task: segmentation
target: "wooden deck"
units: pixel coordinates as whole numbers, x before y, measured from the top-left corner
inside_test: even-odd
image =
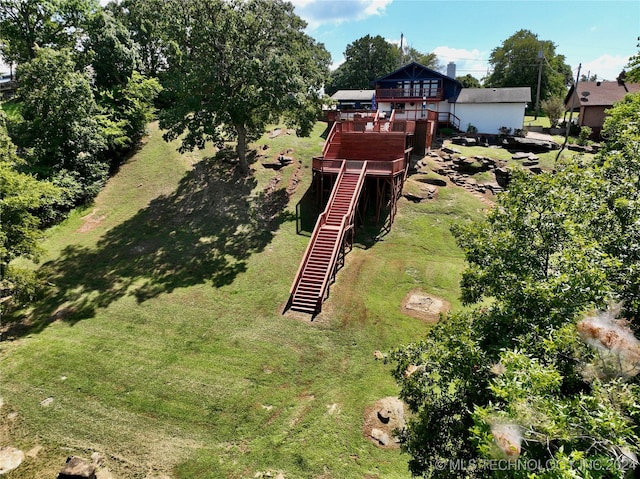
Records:
[[[348,121],[334,123],[325,143],[321,156],[313,158],[312,167],[315,179],[329,177],[333,186],[325,210],[319,217],[291,288],[285,311],[290,309],[315,315],[319,313],[328,294],[329,285],[348,249],[353,243],[356,211],[366,178],[377,178],[375,191],[376,217],[378,222],[384,207],[388,207],[388,227],[393,221],[411,156],[416,123],[412,121],[395,121],[393,112],[388,118],[380,118],[378,113],[373,116],[367,116]],[[324,188],[319,187],[321,196]]]

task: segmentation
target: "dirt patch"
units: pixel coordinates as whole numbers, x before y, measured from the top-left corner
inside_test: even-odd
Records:
[[[91,213],[82,217],[83,223],[77,231],[77,232],[82,233],[90,232],[96,228],[106,219],[106,215],[98,215],[98,209],[94,209]]]
[[[373,405],[366,408],[364,417],[363,432],[364,436],[379,447],[386,449],[398,449],[400,445],[399,438],[395,435],[405,427],[405,405],[401,400],[396,397],[385,397],[375,402]]]
[[[443,299],[418,290],[411,290],[405,297],[402,302],[401,310],[405,314],[429,323],[436,323],[439,319],[440,313],[445,313],[451,309],[450,303]]]

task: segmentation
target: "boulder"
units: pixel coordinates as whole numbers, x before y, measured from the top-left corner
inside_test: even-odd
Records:
[[[439,178],[421,178],[417,180],[419,181],[428,184],[441,187],[446,187],[447,183],[445,179]]]
[[[286,166],[290,164],[294,161],[291,157],[283,155],[281,155],[278,157],[278,161],[284,166]]]
[[[517,160],[529,160],[533,161],[533,160],[537,161],[540,159],[536,155],[530,152],[516,152],[512,157],[512,159]]]
[[[389,443],[389,435],[385,432],[377,428],[373,428],[371,431],[371,437],[377,441],[380,445],[385,446]]]
[[[82,458],[76,456],[72,456],[67,458],[66,464],[60,472],[57,479],[96,479],[96,466],[90,462]]]
[[[16,468],[21,464],[24,459],[24,453],[20,450],[12,447],[2,446],[0,449],[0,475],[4,474]]]
[[[475,146],[479,143],[478,142],[476,138],[468,137],[462,137],[458,136],[451,139],[451,141],[453,144],[465,146]]]
[[[540,152],[546,152],[559,149],[560,145],[554,141],[550,140],[527,137],[528,138],[516,137],[508,137],[503,140],[503,146],[510,149],[517,151]]]
[[[283,169],[284,165],[278,161],[266,161],[261,163],[264,168],[274,169],[272,170],[278,170]]]
[[[461,151],[456,149],[446,146],[442,148],[441,151],[450,155],[457,154],[461,154]]]
[[[501,188],[506,189],[510,180],[511,176],[511,171],[506,168],[496,168],[494,171],[494,176],[495,174],[496,181]]]

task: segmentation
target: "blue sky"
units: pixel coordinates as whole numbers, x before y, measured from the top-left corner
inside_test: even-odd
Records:
[[[297,14],[308,22],[307,33],[325,46],[332,55],[334,67],[344,61],[343,53],[347,45],[366,35],[381,35],[389,41],[399,42],[402,33],[406,43],[422,52],[435,52],[443,66],[453,60],[457,66],[457,75],[471,74],[479,79],[486,75],[491,51],[520,29],[527,29],[537,35],[539,39],[552,41],[556,46],[556,53],[564,56],[576,75],[578,64],[582,64],[581,73],[597,74],[599,79],[614,80],[632,55],[640,51],[640,1],[592,0],[504,0],[500,1],[478,0],[292,0]]]

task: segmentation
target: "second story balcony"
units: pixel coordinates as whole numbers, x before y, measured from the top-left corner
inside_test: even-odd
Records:
[[[376,89],[376,101],[391,101],[412,99],[416,101],[424,101],[443,100],[443,88],[429,88],[413,87],[411,88],[380,88]]]

